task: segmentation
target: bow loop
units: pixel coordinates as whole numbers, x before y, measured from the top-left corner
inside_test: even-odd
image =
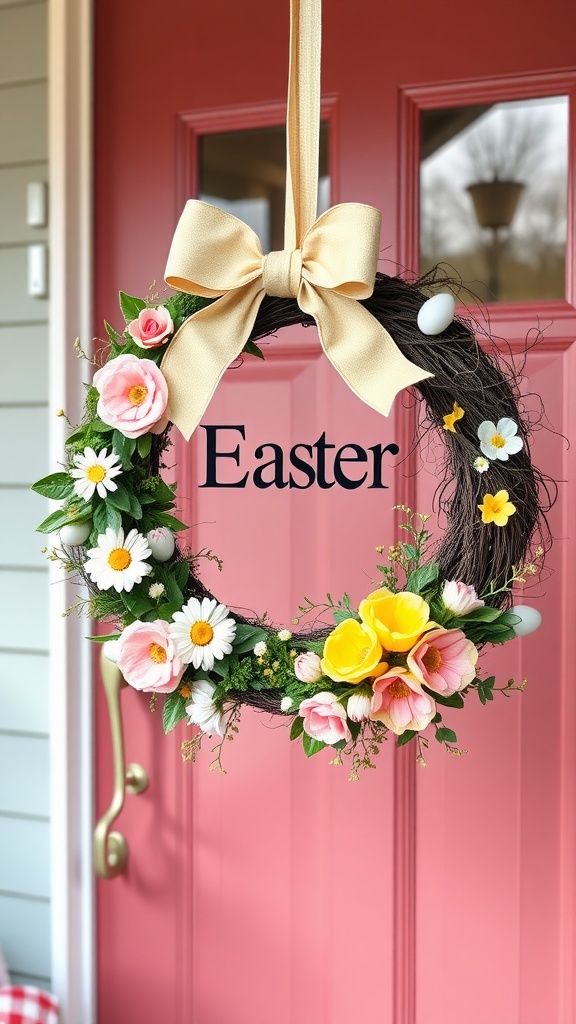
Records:
[[[299,292],[302,275],[302,251],[297,249],[290,251],[286,250],[274,251],[263,257],[262,264],[263,288],[269,296],[297,298]]]
[[[189,200],[186,204],[175,231],[168,258],[165,274],[166,283],[172,287],[185,292],[210,298],[221,296],[227,292],[246,285],[261,274],[262,250],[258,237],[250,227],[234,215],[201,201]]]
[[[305,279],[317,287],[328,288],[354,299],[367,299],[372,293],[376,274],[380,240],[381,215],[376,208],[360,203],[348,203],[334,206],[320,216],[307,232],[303,241],[302,251]]]

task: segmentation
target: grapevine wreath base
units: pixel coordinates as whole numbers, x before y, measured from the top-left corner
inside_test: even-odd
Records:
[[[437,502],[449,525],[436,545],[425,527],[427,518],[401,506],[400,539],[385,554],[371,593],[355,609],[347,595],[318,606],[306,599],[295,622],[310,614],[314,628],[287,630],[237,614],[207,591],[198,573],[200,556],[174,539],[186,526],[173,515],[178,503],[177,487],[162,480],[163,458],[172,441],[166,415],[168,392],[161,365],[179,326],[210,301],[178,291],[162,301],[119,294],[126,325],[121,335],[107,324],[109,346],[87,392],[84,420],[68,437],[64,469],[36,483],[35,491],[62,503],[38,528],[45,533],[59,532],[59,541],[50,554],[85,582],[89,594],[75,606],[97,621],[110,623],[105,649],[134,689],[164,696],[163,720],[166,733],[182,721],[200,728],[182,744],[184,759],[193,759],[205,734],[217,736],[214,765],[220,767],[223,742],[237,731],[242,705],[284,717],[308,757],[326,746],[351,756],[352,778],[369,765],[382,742],[395,734],[399,745],[413,740],[420,761],[430,734],[456,754],[456,733],[444,723],[445,708],[461,709],[474,691],[484,705],[497,690],[523,689],[511,680],[500,686],[478,670],[478,654],[485,644],[499,644],[535,629],[540,617],[534,609],[511,608],[513,586],[535,572],[549,541],[541,496],[549,497],[544,478],[530,463],[528,419],[521,411],[516,373],[498,357],[495,343],[486,355],[468,322],[453,319],[452,282],[437,271],[415,283],[377,273],[373,295],[361,304],[392,334],[401,353],[432,376],[413,385],[426,410],[422,430],[437,433],[445,443]],[[294,300],[265,296],[244,352],[263,357],[255,342],[289,325],[315,323]],[[335,625],[320,625],[322,612],[329,612]],[[447,293],[428,297],[442,285]]]

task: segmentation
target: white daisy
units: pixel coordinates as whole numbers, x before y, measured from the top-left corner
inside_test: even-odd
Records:
[[[483,421],[478,429],[477,434],[480,441],[480,447],[483,454],[489,459],[507,461],[510,455],[518,453],[523,448],[523,439],[517,436],[518,426],[511,418],[503,417],[495,424],[491,421]]]
[[[479,456],[474,460],[473,467],[477,472],[481,474],[487,471],[489,468],[490,463],[484,456]]]
[[[232,645],[236,632],[236,622],[228,616],[228,608],[213,599],[205,598],[201,601],[191,597],[181,611],[175,612],[169,628],[179,656],[185,664],[193,664],[194,668],[209,671],[213,668],[215,659],[220,660],[232,652]]]
[[[150,574],[152,567],[144,560],[152,554],[145,538],[135,529],[131,530],[125,538],[123,528],[116,531],[108,527],[105,534],[98,537],[98,547],[90,549],[87,553],[88,557],[83,567],[100,590],[107,590],[113,588],[118,592],[131,591],[134,585],[141,582],[143,577]]]
[[[202,679],[192,682],[191,703],[186,706],[186,711],[189,716],[189,725],[196,724],[208,735],[215,733],[223,738],[225,732],[223,714],[215,706],[213,699],[215,687],[209,680]]]
[[[90,500],[96,491],[101,498],[105,498],[107,491],[113,491],[118,488],[113,478],[123,473],[118,458],[113,452],[108,456],[106,447],[97,454],[92,448],[86,447],[83,454],[79,453],[74,456],[74,461],[77,468],[70,471],[70,475],[76,479],[74,486],[75,493],[85,500]]]
[[[278,638],[282,641],[287,642],[291,638],[292,634],[288,629],[281,629],[278,633]]]

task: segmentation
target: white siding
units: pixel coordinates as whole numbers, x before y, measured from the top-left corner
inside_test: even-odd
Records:
[[[48,229],[26,226],[27,184],[33,181],[48,182],[47,152],[46,1],[20,2],[0,0],[0,282],[0,491],[0,941],[14,982],[50,986],[50,947],[48,617],[49,588],[45,556],[40,551],[50,539],[33,532],[39,520],[47,514],[47,502],[29,491],[33,480],[49,472],[47,440],[48,412],[48,301],[27,296],[27,244],[48,242]]]

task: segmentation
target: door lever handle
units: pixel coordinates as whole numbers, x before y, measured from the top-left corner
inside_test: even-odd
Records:
[[[101,674],[108,707],[112,739],[114,773],[113,794],[109,808],[96,825],[93,840],[93,859],[95,872],[103,879],[111,879],[116,877],[126,869],[128,858],[128,844],[124,834],[110,829],[122,811],[126,792],[140,794],[147,789],[149,782],[147,773],[141,765],[136,763],[125,765],[124,756],[124,745],[120,698],[121,690],[127,685],[118,666],[106,656],[103,648],[101,658]]]

